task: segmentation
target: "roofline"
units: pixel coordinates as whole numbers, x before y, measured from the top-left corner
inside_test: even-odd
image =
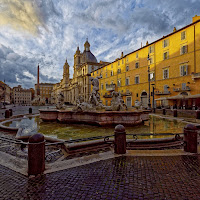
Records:
[[[131,54],[136,52],[142,49],[152,45],[153,44],[170,36],[178,32],[182,31],[182,30],[191,26],[199,22],[200,22],[200,20],[198,20],[194,22],[190,24],[189,24],[178,30],[176,30],[176,31],[169,34],[165,36],[164,36],[161,38],[149,44],[142,47],[127,54],[120,58],[117,59],[120,60],[126,57]],[[109,63],[108,65],[113,63],[117,61],[116,60],[114,61]],[[98,69],[100,69],[105,66],[107,65],[105,65],[100,68]],[[97,69],[92,72],[99,70]]]

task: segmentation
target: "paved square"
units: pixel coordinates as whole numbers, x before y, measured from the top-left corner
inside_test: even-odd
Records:
[[[30,179],[7,168],[0,166],[0,199],[8,200],[9,199],[33,199],[37,200],[58,199],[119,199],[173,199],[199,199],[200,195],[200,156],[174,156],[152,157],[132,157],[122,157],[101,161],[91,164],[73,168],[44,175],[40,177]]]

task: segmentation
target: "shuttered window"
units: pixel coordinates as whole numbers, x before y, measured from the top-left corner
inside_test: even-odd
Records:
[[[169,69],[164,69],[163,72],[163,79],[168,79],[169,77]]]
[[[163,48],[170,46],[169,45],[169,39],[167,39],[163,41]]]
[[[135,64],[135,68],[139,68],[139,63],[137,61]]]
[[[167,51],[168,52],[164,52],[163,55],[163,60],[169,59],[169,52]]]
[[[182,31],[184,32],[181,32],[181,40],[185,40],[186,38],[186,31]]]
[[[180,54],[182,55],[188,52],[188,47],[189,46],[186,45],[182,46],[180,50]]]
[[[181,76],[185,76],[188,75],[188,65],[181,65],[180,68],[180,74]]]
[[[139,84],[139,76],[135,76],[135,84]]]

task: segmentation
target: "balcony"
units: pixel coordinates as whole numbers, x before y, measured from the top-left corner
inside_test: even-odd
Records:
[[[132,94],[132,92],[125,92],[127,93],[122,93],[121,96],[131,96]]]
[[[200,78],[200,73],[192,73],[192,78],[193,80],[196,79]]]
[[[105,98],[111,98],[113,96],[110,94],[104,93],[106,94],[102,96]]]
[[[106,86],[106,90],[109,91],[114,91],[116,86],[117,85],[113,84],[108,85],[108,83]]]
[[[159,90],[155,91],[155,95],[167,95],[172,93],[169,91],[157,91]]]
[[[173,91],[178,92],[187,91],[191,91],[190,87],[188,86],[180,88],[173,88]]]

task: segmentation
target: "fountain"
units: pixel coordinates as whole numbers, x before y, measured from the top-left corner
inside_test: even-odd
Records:
[[[58,110],[53,110],[47,109],[49,110],[40,109],[40,117],[44,122],[53,121],[57,121],[63,123],[78,123],[91,124],[103,126],[122,124],[127,126],[127,125],[131,126],[141,124],[145,121],[149,119],[149,111],[145,110],[139,110],[135,109],[134,111],[129,111],[124,103],[122,98],[119,92],[113,91],[112,94],[112,98],[111,105],[107,106],[103,105],[100,98],[99,89],[99,77],[93,78],[91,76],[91,80],[93,87],[90,97],[88,102],[84,102],[81,96],[77,99],[77,104],[75,108],[71,111],[65,109],[62,105],[62,94],[60,100],[56,106]]]

